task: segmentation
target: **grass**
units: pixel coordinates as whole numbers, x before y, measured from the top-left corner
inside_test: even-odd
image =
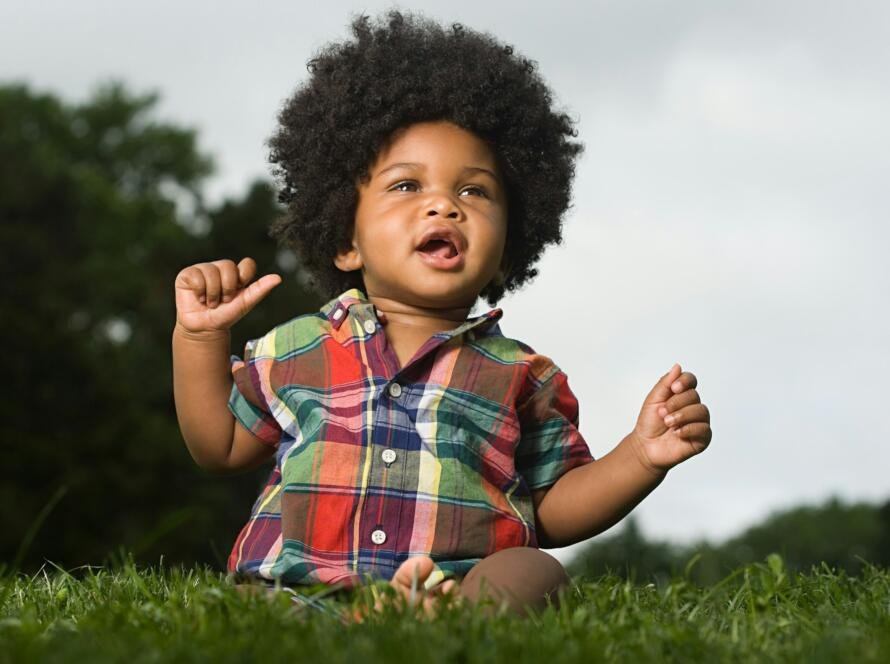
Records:
[[[286,595],[243,597],[221,573],[207,568],[138,568],[128,559],[108,569],[89,568],[67,571],[49,565],[36,575],[0,574],[0,662],[207,662],[382,661],[479,662],[671,661],[782,662],[890,661],[890,571],[869,566],[856,578],[823,566],[804,574],[790,574],[775,554],[762,563],[741,567],[712,587],[698,587],[683,576],[659,586],[607,577],[575,584],[559,606],[525,618],[505,616],[487,617],[472,607],[446,607],[436,620],[424,620],[389,609],[360,624],[343,622],[331,613],[293,611]],[[325,600],[332,606],[342,608],[374,601],[368,588],[343,601]]]

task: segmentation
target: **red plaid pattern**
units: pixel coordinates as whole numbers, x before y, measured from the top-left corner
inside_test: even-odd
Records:
[[[563,373],[547,358],[500,334],[498,308],[430,338],[405,366],[401,366],[383,331],[372,305],[359,290],[350,290],[325,305],[319,313],[297,317],[246,345],[243,361],[233,356],[234,384],[229,405],[237,420],[263,442],[277,447],[275,466],[231,552],[229,570],[290,583],[340,583],[349,586],[368,576],[389,579],[399,564],[412,555],[429,555],[438,565],[429,586],[452,574],[463,575],[482,558],[502,548],[537,545],[530,490],[550,486],[569,469],[593,460],[578,430],[578,406]]]

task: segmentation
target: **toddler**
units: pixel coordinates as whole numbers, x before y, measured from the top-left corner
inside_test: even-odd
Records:
[[[363,16],[352,23],[352,40],[325,46],[309,64],[310,78],[284,105],[270,147],[285,214],[273,225],[273,236],[295,251],[318,288],[332,298],[319,312],[295,317],[246,345],[243,358],[229,357],[229,329],[281,282],[276,274],[258,278],[253,260],[219,260],[186,267],[175,278],[177,317],[173,338],[174,390],[180,428],[193,459],[208,471],[229,472],[255,468],[274,458],[274,468],[230,554],[230,572],[291,585],[322,583],[350,587],[369,578],[385,579],[429,608],[443,592],[473,601],[488,595],[517,611],[541,607],[568,581],[561,565],[541,548],[565,546],[589,538],[616,523],[661,482],[669,468],[704,450],[712,439],[708,413],[696,390],[696,378],[675,364],[647,394],[634,429],[609,453],[595,461],[578,429],[578,406],[563,372],[547,357],[500,332],[501,309],[468,318],[480,296],[491,305],[535,276],[534,266],[546,245],[559,242],[579,145],[570,118],[553,110],[551,95],[532,63],[488,35],[392,11],[376,23]]]

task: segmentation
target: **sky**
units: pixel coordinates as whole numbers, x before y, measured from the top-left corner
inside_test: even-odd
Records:
[[[700,397],[710,410],[714,441],[704,453],[671,470],[666,480],[633,512],[646,536],[682,542],[729,537],[776,510],[837,496],[848,501],[890,499],[890,409],[886,406],[890,380],[890,263],[884,258],[890,245],[890,127],[890,4],[880,1],[599,1],[520,4],[457,1],[401,4],[438,20],[492,33],[537,63],[559,106],[574,118],[586,153],[580,158],[562,245],[546,251],[536,281],[502,301],[502,331],[549,356],[565,371],[580,404],[580,429],[595,456],[603,456],[633,428],[645,395],[674,362],[698,376]],[[210,202],[242,195],[252,178],[270,178],[264,142],[272,133],[279,106],[308,76],[304,63],[325,43],[347,37],[349,20],[358,12],[377,16],[391,2],[174,2],[6,1],[0,5],[0,83],[20,81],[73,102],[85,100],[103,81],[124,80],[133,92],[159,91],[159,116],[199,130],[199,146],[216,158],[217,171],[206,187]],[[554,551],[561,560],[569,560],[578,547]]]

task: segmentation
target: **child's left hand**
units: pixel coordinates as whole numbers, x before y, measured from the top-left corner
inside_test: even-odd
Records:
[[[660,379],[645,400],[632,435],[635,440],[642,461],[656,471],[663,472],[704,450],[710,443],[712,436],[709,412],[696,391],[697,379],[692,373],[682,371],[679,364],[675,364],[667,374]]]

